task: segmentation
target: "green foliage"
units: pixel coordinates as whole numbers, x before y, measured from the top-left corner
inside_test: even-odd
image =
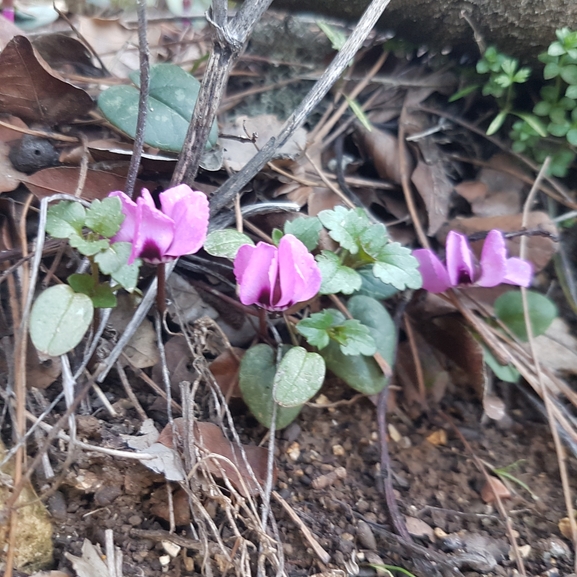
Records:
[[[101,201],[96,199],[92,203],[90,207],[86,212],[85,226],[89,228],[96,233],[106,238],[110,238],[118,232],[125,216],[122,212],[122,208],[121,201],[116,197],[107,197]]]
[[[200,84],[195,78],[177,65],[163,63],[152,66],[150,70],[150,87],[148,104],[149,108],[145,131],[145,143],[166,151],[179,152],[182,148],[198,95]],[[137,71],[129,75],[136,86],[113,86],[101,93],[98,100],[98,106],[106,118],[115,126],[134,139],[137,122],[140,83],[139,72]],[[207,149],[214,148],[218,137],[216,121],[211,128]]]
[[[30,316],[30,336],[35,347],[44,354],[51,356],[59,356],[68,352],[80,343],[93,318],[93,303],[87,295],[76,293],[69,285],[57,285],[49,288],[40,294],[34,303]]]
[[[241,360],[239,376],[239,386],[244,400],[252,413],[263,426],[270,428],[272,418],[273,402],[273,386],[277,369],[275,361],[276,352],[268,344],[259,344],[248,349]],[[303,405],[299,406],[287,407],[278,406],[277,410],[276,429],[282,429],[292,422],[298,415]]]
[[[296,408],[301,406],[315,395],[323,384],[325,375],[325,362],[319,354],[312,352],[307,352],[304,348],[296,346],[289,349],[279,364],[274,379],[273,392],[273,399],[282,408]]]
[[[346,290],[339,290],[346,294],[359,290],[362,280],[358,276],[354,277],[343,266],[353,269],[372,264],[373,275],[379,280],[400,290],[408,288],[417,289],[422,286],[422,279],[418,269],[418,262],[412,255],[410,249],[390,240],[384,224],[372,222],[362,208],[348,209],[338,205],[334,210],[326,210],[319,213],[318,218],[328,231],[330,236],[346,251],[339,254],[342,267],[325,250],[322,254],[322,258],[317,258],[323,277],[322,294],[334,292],[339,283],[345,280],[345,273],[349,282],[345,284]]]
[[[47,214],[46,229],[47,233],[56,238],[64,239],[68,238],[74,234],[81,235],[85,222],[86,216],[86,212],[84,208],[80,203],[71,201],[63,201],[50,207]]]
[[[110,275],[112,279],[126,290],[131,292],[136,288],[139,270],[142,263],[141,259],[136,259],[132,264],[128,264],[128,259],[130,255],[132,247],[131,243],[127,242],[116,242],[96,255],[94,259],[95,263],[99,266],[100,270],[103,274]]]
[[[344,294],[351,294],[361,288],[362,280],[358,272],[351,268],[342,264],[338,255],[332,252],[323,250],[320,255],[315,256],[317,263],[321,272],[322,282],[320,289],[320,294],[334,294],[340,292]]]
[[[476,68],[477,74],[489,76],[482,86],[482,94],[495,97],[500,110],[487,129],[487,134],[494,134],[502,128],[510,115],[516,116],[520,119],[513,123],[510,136],[513,141],[513,150],[520,153],[526,153],[539,163],[543,162],[547,156],[551,157],[549,172],[552,176],[565,177],[571,164],[575,160],[577,144],[577,32],[564,28],[556,31],[557,40],[551,43],[547,51],[539,55],[539,60],[544,63],[543,77],[546,82],[542,87],[540,93],[541,100],[536,103],[531,111],[515,110],[515,86],[527,82],[531,72],[527,67],[520,68],[517,60],[499,52],[495,47],[489,47],[478,62]],[[474,84],[460,91],[451,98],[452,101],[462,97],[477,88],[480,84]]]
[[[497,298],[494,305],[495,316],[502,322],[520,339],[524,341],[528,340],[522,299],[522,295],[520,291],[510,291]],[[558,313],[556,305],[549,299],[542,294],[532,291],[527,291],[528,314],[530,318],[533,336],[538,336],[546,332],[551,323],[557,317]]]
[[[520,374],[515,367],[510,364],[506,365],[501,365],[485,344],[480,342],[483,352],[483,360],[501,381],[515,383],[519,381]]]
[[[309,344],[321,350],[327,346],[331,339],[338,343],[344,355],[363,355],[372,356],[376,351],[375,341],[371,335],[369,328],[356,319],[346,319],[343,314],[334,309],[326,309],[300,321],[297,325],[297,331],[304,336]]]
[[[314,250],[318,244],[322,225],[319,219],[315,217],[307,217],[303,216],[292,221],[286,220],[284,227],[284,234],[291,234],[300,240],[306,247],[310,251]]]
[[[204,244],[204,250],[213,256],[227,258],[233,260],[241,246],[248,244],[254,246],[254,243],[250,237],[234,229],[224,229],[209,233]]]
[[[331,340],[328,346],[321,351],[328,368],[355,390],[368,395],[379,393],[387,384],[388,380],[384,376],[380,367],[372,357],[361,355],[348,356],[343,353],[338,343]],[[350,299],[347,306],[352,316],[365,326],[369,328],[369,332],[377,346],[377,352],[392,366],[396,345],[396,334],[394,323],[387,310],[376,300],[366,296],[356,295]]]

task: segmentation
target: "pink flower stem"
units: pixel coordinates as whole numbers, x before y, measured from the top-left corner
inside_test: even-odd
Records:
[[[161,263],[157,265],[157,293],[156,297],[157,309],[162,319],[166,310],[166,287],[165,264]]]
[[[267,312],[265,309],[259,308],[259,331],[261,335],[265,338],[269,335],[266,334],[268,333],[267,328]]]

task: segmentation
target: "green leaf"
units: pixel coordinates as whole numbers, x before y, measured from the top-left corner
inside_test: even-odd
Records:
[[[454,94],[449,98],[449,102],[453,102],[458,100],[468,95],[476,90],[480,87],[480,84],[475,84],[473,85],[467,86],[460,90]]]
[[[86,238],[75,233],[70,235],[69,240],[70,246],[77,249],[82,254],[86,256],[92,256],[109,247],[109,243],[108,239],[94,239]]]
[[[551,103],[546,101],[540,101],[534,106],[533,111],[537,116],[548,116],[550,112],[551,108]]]
[[[241,360],[239,376],[239,385],[244,400],[252,413],[263,426],[270,428],[272,415],[273,401],[272,394],[273,384],[276,373],[275,357],[277,353],[268,345],[262,343],[248,349]],[[302,406],[288,408],[279,406],[277,410],[276,429],[282,429],[292,422],[299,414]]]
[[[396,242],[390,242],[386,246],[378,255],[378,260],[373,266],[373,274],[384,283],[391,285],[399,290],[410,289],[418,289],[422,287],[422,278],[418,269],[419,267],[418,261],[412,255],[409,249]]]
[[[318,217],[324,227],[328,229],[329,235],[345,249],[352,254],[357,254],[359,247],[359,238],[364,231],[370,227],[372,223],[366,213],[362,208],[350,209],[340,206],[336,206],[333,210],[326,210],[319,213]]]
[[[559,76],[560,68],[558,62],[550,62],[545,65],[543,72],[544,80],[549,80]]]
[[[246,244],[254,246],[254,243],[250,237],[234,229],[225,229],[211,232],[207,237],[204,246],[204,250],[213,256],[225,258],[234,259],[240,247]]]
[[[357,273],[361,276],[362,284],[356,294],[368,296],[378,300],[390,298],[399,292],[393,285],[384,283],[373,274],[373,266],[366,266],[357,270]]]
[[[345,319],[344,315],[335,309],[326,309],[318,313],[315,313],[302,320],[296,325],[296,329],[307,341],[311,346],[315,346],[320,350],[326,347],[329,343],[330,339],[329,330],[334,327],[344,323]]]
[[[318,244],[322,225],[319,218],[303,216],[291,221],[287,220],[284,226],[284,230],[285,234],[291,234],[301,241],[306,247],[310,251],[314,250]]]
[[[139,270],[142,263],[141,259],[137,259],[129,266],[128,261],[132,248],[132,244],[128,242],[116,242],[106,250],[96,255],[94,259],[100,270],[104,274],[109,275],[128,292],[132,292],[136,287],[138,280]]]
[[[303,347],[292,347],[285,355],[278,366],[274,381],[274,399],[281,407],[290,408],[299,407],[313,397],[323,385],[326,370],[324,360],[319,354],[312,352],[307,352]]]
[[[321,351],[328,368],[355,390],[368,395],[377,394],[386,386],[388,382],[379,366],[373,358],[363,355],[345,356],[336,342],[331,341],[327,347]],[[366,296],[356,295],[350,299],[347,306],[352,316],[363,324],[367,326],[381,356],[391,365],[393,364],[396,345],[396,333],[394,323],[387,310],[376,300]]]
[[[347,319],[339,326],[333,328],[330,332],[331,339],[339,343],[342,353],[348,356],[357,355],[373,356],[377,350],[375,342],[368,327],[356,319]]]
[[[274,228],[271,233],[271,237],[274,245],[277,246],[284,235],[283,231],[277,228]]]
[[[150,67],[150,87],[148,105],[148,112],[145,133],[145,143],[161,149],[179,153],[182,148],[198,95],[200,84],[195,78],[176,65],[163,63]],[[135,137],[138,111],[139,91],[136,87],[123,85],[110,87],[99,95],[98,105],[106,118],[114,125],[133,138]],[[218,136],[216,121],[212,126],[207,147],[209,149],[215,146]],[[138,86],[139,76],[138,72],[130,77]]]
[[[335,294],[339,292],[346,294],[350,294],[361,288],[361,278],[355,270],[342,264],[339,257],[332,252],[323,250],[321,254],[316,256],[316,260],[320,270],[322,279],[320,290],[320,294]]]
[[[90,297],[95,308],[116,308],[117,300],[112,288],[108,283],[101,283],[95,284],[95,280],[93,276],[88,274],[73,274],[67,279],[69,284],[75,292],[85,294]]]
[[[539,136],[543,137],[547,137],[548,135],[546,128],[540,120],[535,116],[531,114],[525,113],[515,112],[514,114],[526,122]]]
[[[489,126],[486,132],[488,136],[495,134],[499,130],[503,124],[509,112],[508,110],[501,110],[493,120]]]
[[[565,54],[565,49],[561,43],[557,41],[551,43],[547,51],[548,55],[555,57],[558,56]]]
[[[347,37],[342,31],[335,28],[329,24],[321,20],[317,20],[316,23],[317,25],[327,37],[331,43],[334,50],[340,50],[346,41]]]
[[[62,201],[49,208],[47,213],[46,230],[52,237],[65,239],[74,234],[81,235],[85,222],[86,212],[84,208],[80,203],[71,201]]]
[[[79,344],[90,325],[93,317],[93,305],[91,300],[87,295],[75,293],[69,285],[57,285],[49,288],[40,294],[32,308],[30,318],[30,336],[35,347],[44,354],[51,356],[59,356],[71,350]]]
[[[349,106],[359,121],[368,132],[372,132],[372,125],[370,121],[362,108],[355,99],[350,99],[345,93],[344,96]]]
[[[85,226],[104,237],[109,238],[115,235],[119,230],[121,225],[124,220],[125,216],[122,212],[122,204],[118,197],[107,197],[101,201],[97,199],[93,201],[90,207],[86,212]]]
[[[566,97],[575,100],[577,100],[577,85],[572,85],[568,86],[566,91],[565,94]]]
[[[571,145],[576,146],[577,146],[577,128],[573,128],[569,130],[568,131],[566,135],[567,140]]]
[[[561,78],[568,84],[573,85],[577,84],[577,65],[573,64],[564,66],[561,70],[560,73]]]
[[[524,341],[528,340],[522,302],[522,296],[520,291],[510,291],[497,298],[494,304],[494,309],[496,317],[502,321],[518,338]],[[545,333],[553,320],[557,317],[558,313],[556,305],[549,299],[542,294],[532,291],[527,291],[528,310],[533,333],[535,337]]]
[[[510,364],[506,365],[501,365],[487,347],[482,343],[480,343],[483,350],[483,358],[485,362],[501,381],[515,383],[519,381],[520,374],[515,367]]]

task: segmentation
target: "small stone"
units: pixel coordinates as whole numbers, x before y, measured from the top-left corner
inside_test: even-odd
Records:
[[[433,531],[434,535],[437,539],[443,539],[447,537],[448,535],[443,529],[439,527],[435,527]]]
[[[128,522],[131,526],[135,527],[141,525],[143,521],[142,517],[138,515],[133,515],[128,518]]]
[[[287,449],[286,448],[286,453],[287,455],[291,460],[296,462],[299,459],[301,451],[300,452],[300,447],[299,443],[295,441],[295,442],[291,443]]]
[[[339,444],[337,444],[332,446],[332,451],[335,456],[345,456],[346,452],[343,446]]]
[[[519,553],[522,558],[525,559],[529,558],[532,549],[530,545],[526,544],[518,547]],[[513,561],[515,558],[514,552],[511,550],[509,554],[509,558]]]
[[[393,441],[398,443],[401,440],[402,436],[397,429],[393,424],[388,424],[388,432],[390,437]]]
[[[440,429],[435,431],[425,438],[430,443],[435,446],[446,445],[447,443],[447,434],[444,429]]]
[[[330,400],[323,394],[319,394],[317,398],[316,398],[314,402],[318,405],[323,406],[330,404]]]
[[[359,520],[357,524],[357,537],[359,542],[363,548],[373,551],[377,551],[377,545],[375,537],[373,532],[369,524],[362,520]]]
[[[422,538],[427,538],[434,543],[435,537],[434,532],[432,528],[426,523],[420,519],[413,517],[405,516],[405,520],[408,533],[412,536]]]
[[[493,503],[496,499],[495,494],[502,500],[511,498],[511,493],[499,478],[489,476],[489,481],[485,483],[480,492],[481,497],[485,503]]]
[[[178,545],[172,542],[172,541],[171,541],[166,540],[162,541],[162,546],[165,551],[170,557],[175,558],[179,553],[181,549],[182,548]]]
[[[122,494],[121,488],[116,486],[110,486],[106,485],[101,487],[95,492],[94,497],[94,501],[98,506],[103,507],[110,505],[114,500]]]
[[[341,537],[343,540],[350,541],[354,541],[354,537],[351,533],[345,532],[344,531],[341,535]]]
[[[408,436],[403,436],[400,440],[398,444],[401,449],[407,449],[411,447],[412,446],[412,442]]]
[[[558,526],[559,530],[564,537],[569,540],[572,540],[572,536],[571,525],[569,517],[564,517],[559,521]]]
[[[163,555],[159,557],[159,562],[163,568],[168,567],[168,566],[170,563],[171,559],[170,555]]]

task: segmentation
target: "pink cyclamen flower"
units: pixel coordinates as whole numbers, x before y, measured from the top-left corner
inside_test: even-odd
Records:
[[[466,236],[454,231],[449,231],[446,242],[446,266],[442,263],[433,251],[428,249],[418,249],[412,253],[419,262],[421,274],[423,278],[423,288],[434,293],[440,293],[452,287],[467,286],[492,287],[504,283],[526,287],[530,285],[532,277],[532,265],[527,261],[517,258],[508,258],[504,235],[498,230],[491,230],[486,237],[479,263],[472,251]]]
[[[111,192],[109,196],[120,198],[125,218],[118,233],[112,238],[112,242],[132,242],[132,250],[128,261],[129,265],[138,257],[149,263],[156,264],[168,262],[184,255],[196,253],[204,244],[207,232],[209,216],[209,207],[206,195],[182,183],[159,194],[161,209],[156,208],[153,198],[147,189],[143,189],[140,197],[134,202],[127,195],[120,191]]]
[[[318,293],[321,283],[321,273],[313,256],[309,253],[304,244],[293,235],[287,234],[282,237],[277,247],[260,241],[256,246],[244,245],[240,248],[234,262],[234,273],[239,286],[239,299],[245,305],[256,304],[270,311],[284,311],[299,302],[307,301]]]

